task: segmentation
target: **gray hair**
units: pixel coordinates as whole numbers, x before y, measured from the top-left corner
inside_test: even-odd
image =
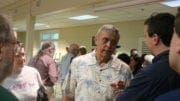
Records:
[[[120,36],[119,30],[113,25],[107,24],[108,25],[104,25],[100,28],[99,29],[96,35],[96,36],[102,32],[103,31],[113,34],[115,34],[119,36]]]

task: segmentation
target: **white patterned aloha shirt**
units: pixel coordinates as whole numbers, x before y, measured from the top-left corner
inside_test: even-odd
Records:
[[[128,86],[132,78],[132,74],[130,69],[127,64],[126,64],[117,58],[114,58],[109,61],[104,67],[100,67],[96,59],[95,55],[95,51],[92,52],[82,56],[80,56],[74,59],[73,60],[71,64],[69,72],[66,77],[65,81],[63,85],[63,93],[74,98],[74,101],[111,101],[114,99],[115,95],[113,91],[114,91],[110,85],[110,83],[115,83],[121,80],[125,81],[125,85]]]

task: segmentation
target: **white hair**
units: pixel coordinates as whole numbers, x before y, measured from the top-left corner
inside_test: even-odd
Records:
[[[153,55],[147,54],[149,55],[145,55],[144,60],[146,61],[150,64],[152,64],[152,61],[154,57]]]

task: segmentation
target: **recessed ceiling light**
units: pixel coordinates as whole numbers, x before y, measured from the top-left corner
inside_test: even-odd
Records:
[[[180,0],[171,0],[173,1],[169,1],[161,2],[161,4],[171,7],[179,7],[180,5]]]
[[[87,15],[81,15],[79,16],[69,17],[69,19],[80,20],[84,20],[97,18],[99,16]]]

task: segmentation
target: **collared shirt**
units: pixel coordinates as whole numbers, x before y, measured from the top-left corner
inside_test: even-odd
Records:
[[[65,82],[63,86],[63,90],[66,95],[71,95],[74,97],[75,101],[112,101],[115,96],[113,89],[110,85],[110,83],[116,83],[121,80],[122,81],[123,80],[124,81],[126,86],[128,85],[132,77],[132,74],[130,68],[123,62],[116,58],[111,59],[104,67],[100,67],[95,57],[95,52],[92,52],[85,55],[81,56],[80,56],[74,59],[73,60],[70,67],[72,68],[66,77],[66,78]]]
[[[36,61],[36,57],[31,59],[29,63],[27,64],[30,66],[37,68],[37,70],[38,70],[45,85],[50,86],[51,86],[57,81],[58,77],[58,66],[54,59],[50,56],[46,54],[45,54],[42,56]]]
[[[62,80],[64,80],[67,73],[68,73],[70,64],[71,64],[72,58],[75,56],[73,54],[69,53],[65,55],[62,59],[59,66],[60,68],[60,77],[58,77]]]
[[[20,73],[14,73],[9,76],[3,81],[2,86],[4,87],[13,93],[19,100],[20,101],[36,101],[37,95],[37,91],[42,83],[41,78],[39,73],[35,68],[27,66],[24,66],[21,71]]]

